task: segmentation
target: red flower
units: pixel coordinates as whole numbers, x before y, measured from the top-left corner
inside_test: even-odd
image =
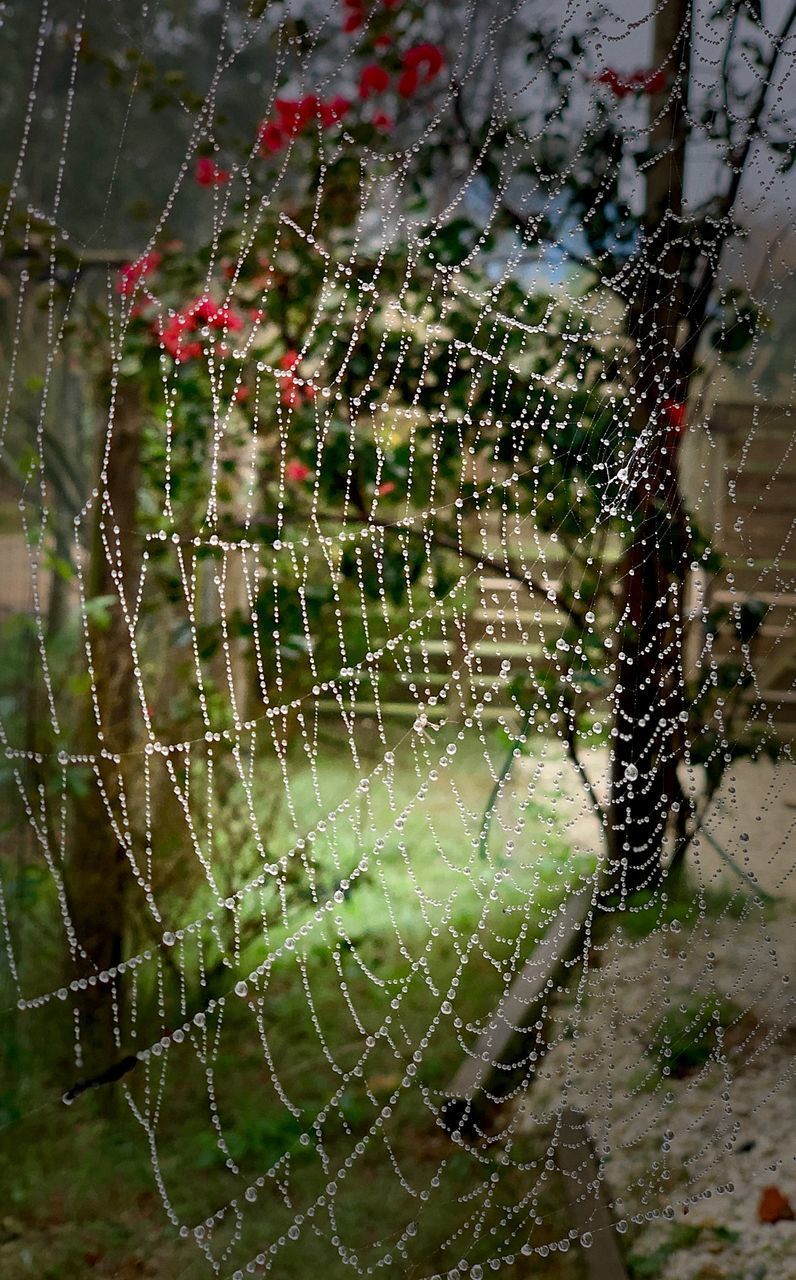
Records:
[[[279,120],[279,125],[283,132],[289,135],[295,135],[303,130],[316,113],[319,105],[318,99],[313,95],[309,95],[299,100],[278,98],[275,104]]]
[[[185,336],[192,332],[192,328],[182,316],[176,316],[171,318],[162,333],[162,343],[164,348],[173,358],[175,363],[179,364],[198,357],[202,355],[203,349],[202,343],[198,341],[184,342]]]
[[[667,74],[664,69],[660,69],[652,73],[637,72],[633,78],[636,84],[648,95],[653,95],[661,92],[666,88],[667,82]]]
[[[301,382],[293,375],[300,362],[300,357],[297,351],[289,349],[280,357],[279,366],[287,376],[281,377],[280,398],[285,407],[294,408],[300,407],[303,403],[309,403],[315,398],[316,392],[313,386]]]
[[[633,92],[633,86],[628,82],[620,79],[618,72],[612,68],[608,68],[595,78],[595,83],[606,85],[617,99],[622,99]]]
[[[282,380],[282,384],[280,390],[280,397],[283,404],[289,408],[296,408],[300,406],[302,401],[301,389],[292,377],[290,377]]]
[[[196,162],[194,178],[199,186],[213,186],[222,185],[230,180],[230,171],[219,167],[211,157],[199,157]]]
[[[652,72],[642,69],[637,70],[630,74],[626,81],[621,82],[626,91],[639,93],[652,94],[662,91],[665,87],[667,82],[666,70],[662,68]]]
[[[193,330],[182,315],[172,316],[163,329],[161,341],[164,348],[174,359],[178,363],[202,354],[202,344],[197,342],[185,343],[182,339]]]
[[[386,113],[382,112],[378,112],[373,116],[372,123],[375,128],[383,132],[391,132],[394,127],[394,119]]]
[[[239,385],[234,392],[234,400],[240,403],[244,403],[250,398],[250,389],[244,385]]]
[[[232,310],[227,303],[216,311],[209,323],[215,328],[234,332],[239,331],[245,326],[242,318],[239,314]]]
[[[390,481],[381,483],[378,487],[377,492],[378,496],[386,496],[394,492],[396,487],[394,482]]]
[[[364,11],[360,8],[355,8],[349,13],[344,20],[343,25],[343,31],[347,33],[353,33],[360,29],[364,23]]]
[[[435,78],[444,65],[444,52],[439,46],[429,43],[421,43],[408,50],[404,56],[403,63],[406,71],[413,71],[418,75],[423,71],[423,83],[428,83]]]
[[[687,404],[684,402],[678,402],[667,399],[664,403],[663,408],[668,422],[671,428],[680,434],[685,430],[687,413]]]
[[[290,408],[298,408],[304,403],[310,403],[316,396],[315,388],[307,384],[302,385],[291,375],[281,380],[280,396],[283,404]]]
[[[259,149],[261,154],[273,154],[282,149],[287,139],[280,125],[272,121],[266,121],[261,124],[259,131]]]
[[[300,358],[298,352],[290,348],[280,358],[279,362],[280,368],[289,375],[281,380],[280,395],[282,403],[289,408],[297,408],[303,403],[304,399],[303,389],[297,382],[293,375],[293,371],[297,368]]]
[[[127,296],[134,292],[135,288],[142,278],[157,268],[162,260],[162,254],[153,250],[134,262],[125,264],[120,270],[117,288],[120,294]]]
[[[382,93],[388,88],[390,77],[386,69],[378,64],[372,63],[363,67],[360,77],[359,86],[359,96],[363,101],[368,99],[373,95]]]
[[[405,98],[411,97],[416,91],[419,84],[419,80],[417,72],[411,68],[403,71],[398,80],[398,91],[401,96]]]
[[[391,36],[387,34],[378,35],[374,40],[374,47],[381,49],[385,49],[391,47],[393,41]]]
[[[333,127],[346,115],[351,105],[349,99],[339,95],[324,103],[315,95],[308,95],[300,99],[278,98],[275,104],[278,119],[262,122],[259,132],[260,154],[276,153],[285,146],[289,138],[298,135],[316,118],[325,127]]]
[[[344,97],[340,96],[336,96],[328,102],[320,104],[319,113],[321,122],[324,127],[331,127],[338,123],[347,113],[351,106],[350,101]]]
[[[318,116],[321,104],[319,98],[315,95],[305,95],[299,102],[299,127],[303,128]]]
[[[276,112],[280,121],[289,123],[297,117],[300,111],[300,103],[298,99],[278,98],[275,101]]]
[[[667,86],[667,74],[664,68],[654,71],[638,70],[623,78],[615,68],[608,68],[594,78],[594,82],[605,85],[611,91],[614,96],[620,100],[628,96],[641,93],[648,95],[659,93]]]
[[[243,319],[226,304],[218,307],[209,297],[202,297],[190,305],[184,314],[192,321],[217,329],[239,330],[243,328]]]
[[[383,0],[383,4],[385,8],[390,9],[396,8],[400,4],[401,0]]]
[[[196,300],[180,312],[170,318],[163,330],[161,338],[163,347],[174,359],[176,363],[182,363],[201,356],[204,349],[202,343],[195,339],[187,341],[197,330],[205,326],[218,330],[240,330],[243,326],[243,319],[227,305],[218,306],[209,298],[203,297]]]
[[[311,474],[311,469],[304,463],[298,460],[290,460],[285,467],[285,475],[288,480],[296,482],[304,482]]]
[[[201,322],[210,321],[217,311],[215,305],[207,296],[202,296],[189,305],[184,314],[189,320]]]

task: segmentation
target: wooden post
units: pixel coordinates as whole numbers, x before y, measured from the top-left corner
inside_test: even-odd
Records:
[[[589,1280],[627,1280],[627,1274],[613,1221],[600,1177],[599,1169],[585,1114],[573,1108],[567,1107],[562,1111],[556,1156],[557,1162],[565,1181],[572,1222],[582,1239],[587,1236],[591,1238],[591,1246],[583,1251]]]
[[[595,887],[590,884],[570,896],[498,1005],[486,1029],[479,1038],[472,1052],[462,1064],[448,1090],[442,1117],[448,1130],[471,1130],[480,1123],[491,1100],[503,1089],[516,1083],[513,1072],[499,1069],[510,1067],[512,1056],[520,1056],[529,1038],[528,1026],[544,1014],[550,1002],[552,989],[563,980],[568,962],[580,952],[595,897]]]
[[[107,609],[88,618],[87,629],[99,726],[92,701],[85,710],[81,748],[95,758],[95,771],[89,779],[84,793],[75,797],[67,844],[66,888],[71,921],[75,933],[77,977],[94,980],[78,999],[85,1064],[94,1069],[106,1067],[118,1054],[110,985],[98,977],[122,960],[125,908],[126,856],[113,827],[102,791],[118,812],[120,766],[100,756],[103,750],[123,756],[134,744],[133,698],[135,687],[134,657],[126,607],[132,609],[139,578],[141,552],[136,524],[141,442],[141,413],[137,395],[126,386],[116,396],[110,427],[110,442],[106,452],[107,437],[102,436],[98,492],[94,514],[90,566],[86,583],[87,598],[113,597]]]

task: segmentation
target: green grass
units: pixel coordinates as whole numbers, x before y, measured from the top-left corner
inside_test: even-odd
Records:
[[[486,858],[478,855],[480,820],[493,782],[481,748],[469,742],[419,801],[414,755],[406,743],[389,782],[380,779],[288,865],[284,910],[275,891],[265,895],[269,945],[276,948],[335,892],[339,899],[292,953],[286,953],[239,998],[231,988],[263,958],[262,913],[250,906],[240,914],[241,953],[236,958],[227,927],[222,947],[205,938],[209,986],[201,988],[189,953],[187,1013],[224,995],[223,1016],[208,1015],[208,1057],[224,1145],[211,1122],[205,1068],[187,1042],[137,1068],[125,1081],[138,1108],[157,1108],[158,1167],[175,1213],[192,1227],[235,1198],[246,1211],[237,1241],[232,1212],[216,1224],[214,1245],[231,1244],[220,1274],[227,1275],[288,1229],[295,1213],[312,1205],[340,1166],[333,1222],[325,1208],[306,1219],[298,1242],[286,1243],[271,1274],[285,1280],[352,1275],[330,1240],[338,1235],[366,1269],[388,1250],[393,1261],[376,1274],[417,1277],[514,1248],[517,1263],[500,1272],[508,1277],[578,1277],[578,1250],[537,1260],[520,1255],[522,1243],[543,1244],[566,1233],[569,1224],[558,1174],[545,1169],[545,1134],[515,1137],[506,1162],[500,1137],[467,1148],[450,1141],[433,1117],[443,1091],[483,1022],[545,928],[547,914],[590,867],[551,833],[549,803],[534,796],[510,859],[494,830]],[[58,1099],[76,1072],[69,1064],[69,1006],[4,1019],[1,1030],[8,1050],[0,1181],[7,1188],[5,1221],[0,1215],[0,1270],[5,1277],[197,1277],[209,1273],[192,1241],[180,1240],[167,1222],[154,1183],[145,1135],[118,1091],[115,1114],[109,1118],[98,1095],[86,1094],[67,1110]],[[282,780],[273,768],[260,774],[257,806],[269,858],[277,860],[353,790],[377,756],[354,765],[327,745],[314,776],[299,752],[287,761],[292,810],[268,804]],[[174,927],[205,911],[209,898],[186,857],[179,862],[176,829],[164,807],[155,858],[175,863],[159,899],[171,903]],[[261,863],[245,838],[248,824],[240,793],[231,785],[217,827],[215,857],[230,886],[244,882]],[[176,973],[163,972],[164,1021],[174,1028],[183,1019]],[[455,735],[446,729],[419,750],[442,757]],[[153,1024],[154,990],[142,987],[140,1022]],[[500,762],[504,749],[496,733],[485,745],[492,762]],[[437,1017],[457,969],[462,979],[450,996],[451,1012]],[[35,990],[36,950],[27,942],[27,975]],[[375,1038],[361,1075],[354,1071],[368,1035]],[[394,820],[411,801],[411,812],[397,830]],[[242,1193],[263,1178],[252,1203]],[[416,761],[421,779],[430,765],[422,757]],[[373,1129],[385,1105],[390,1117]],[[545,1225],[530,1228],[532,1211]]]
[[[706,1237],[725,1243],[733,1243],[739,1238],[739,1234],[722,1226],[714,1226],[707,1224],[676,1224],[672,1228],[667,1240],[652,1252],[644,1255],[631,1255],[628,1262],[632,1280],[654,1280],[662,1274],[664,1268],[672,1256],[681,1250],[688,1249],[701,1242]]]
[[[650,1049],[660,1068],[666,1067],[676,1079],[695,1073],[715,1056],[719,1042],[719,1032],[731,1026],[743,1013],[742,1009],[731,1002],[718,1000],[714,996],[701,999],[692,999],[668,1012],[658,1023]]]

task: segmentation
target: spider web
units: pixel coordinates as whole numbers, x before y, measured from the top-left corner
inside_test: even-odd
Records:
[[[646,144],[645,86],[656,71],[596,78],[591,46],[575,68],[586,131],[560,178],[523,193],[524,149],[509,138],[495,174],[486,143],[422,171],[456,99],[484,119],[486,140],[523,116],[527,152],[560,128],[506,34],[534,26],[537,9],[495,6],[421,15],[430,48],[444,46],[446,71],[418,62],[425,115],[373,139],[373,103],[355,104],[371,10],[344,7],[363,21],[341,39],[338,7],[194,6],[219,19],[207,90],[193,109],[169,192],[128,261],[92,260],[114,208],[130,122],[145,87],[144,54],[166,31],[168,9],[112,14],[119,55],[131,37],[142,45],[97,233],[76,240],[61,212],[79,106],[91,5],[57,19],[44,4],[33,40],[33,69],[3,230],[23,211],[23,266],[8,273],[4,436],[19,479],[15,534],[24,540],[32,622],[30,687],[41,726],[32,745],[12,707],[3,730],[9,795],[25,867],[41,870],[48,888],[26,903],[11,857],[2,893],[10,1011],[45,1036],[72,1033],[73,1061],[57,1099],[48,1084],[30,1107],[86,1106],[85,1092],[118,1078],[174,1235],[196,1247],[197,1272],[239,1277],[323,1264],[369,1274],[483,1277],[594,1245],[601,1185],[622,1233],[732,1188],[727,1159],[767,1107],[779,1117],[790,1079],[782,1042],[793,1022],[784,939],[762,885],[787,894],[748,853],[749,832],[774,814],[773,865],[784,867],[794,819],[784,817],[785,767],[735,775],[734,748],[745,733],[758,757],[782,748],[793,603],[792,531],[778,498],[792,470],[791,381],[760,337],[731,365],[720,352],[690,409],[680,470],[694,522],[709,535],[688,569],[687,623],[666,634],[657,696],[664,754],[678,736],[687,672],[701,698],[735,662],[743,695],[716,696],[708,750],[682,753],[683,792],[698,798],[717,761],[727,775],[692,844],[688,896],[663,888],[629,903],[607,889],[604,832],[623,633],[621,536],[633,525],[657,432],[676,429],[667,389],[641,433],[616,388],[634,373],[624,314],[608,289],[587,290],[590,244],[583,227],[614,191],[610,156],[583,215],[544,251],[532,239],[588,164],[588,104],[606,92],[632,148]],[[70,385],[84,385],[81,422],[99,422],[99,480],[89,465],[71,518],[69,602],[79,636],[63,667],[47,621],[56,509],[54,416]],[[530,1026],[486,1082],[487,1112],[469,1095],[450,1121],[451,1084],[462,1061],[490,1066],[496,1007],[523,974],[541,977],[574,902],[582,932],[573,960],[551,971]],[[224,169],[215,113],[239,62],[277,50],[254,89],[260,119],[279,120],[277,97],[313,95],[312,117]],[[98,969],[75,878],[89,811],[105,830],[107,902],[120,884],[126,918],[116,957]],[[43,69],[58,40],[65,59],[53,188],[34,177]],[[89,402],[91,356],[58,388],[91,271],[90,304],[103,332],[104,402]],[[738,248],[731,275],[776,316],[790,277],[773,233],[758,264]],[[606,13],[592,33],[600,64],[648,56],[653,21]],[[597,1182],[560,1173],[568,1107],[587,1120],[597,1148]],[[180,276],[187,201],[201,197],[211,232],[191,280]],[[758,157],[744,217],[792,197],[786,176]],[[324,222],[339,158],[359,156],[344,235]],[[267,299],[300,277],[310,298],[275,336]],[[119,511],[131,423],[147,422],[132,509]],[[717,77],[708,13],[696,19],[691,83]],[[121,672],[132,703],[122,748],[108,713],[108,689]],[[480,228],[463,257],[449,261],[441,233],[459,217]],[[640,295],[650,259],[629,253],[613,284]],[[742,633],[751,601],[778,611],[770,636]],[[742,1073],[764,1057],[782,1074],[759,1096]],[[753,382],[740,438],[720,406]],[[731,332],[748,321],[740,291],[716,322]],[[110,1025],[111,1061],[96,1058],[91,1019]],[[339,121],[317,114],[345,90],[356,106]],[[556,25],[560,41],[588,15],[575,3]],[[414,203],[416,174],[434,193],[432,217]],[[36,333],[26,320],[40,284],[46,297]],[[764,658],[786,676],[778,692],[765,684]],[[311,153],[315,196],[301,203]],[[572,607],[593,600],[575,635]],[[610,380],[593,374],[596,359],[619,370]],[[365,1207],[361,1179],[385,1200]],[[704,165],[727,166],[706,140]],[[397,15],[396,41],[416,30]],[[425,1144],[421,1169],[406,1142]],[[732,557],[716,567],[713,541]]]

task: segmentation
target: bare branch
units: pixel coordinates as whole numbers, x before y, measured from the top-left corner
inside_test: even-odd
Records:
[[[783,48],[796,25],[796,4],[793,4],[774,42],[772,54],[761,74],[762,81],[758,95],[749,117],[749,123],[744,141],[733,161],[733,174],[728,188],[720,203],[716,221],[722,226],[712,245],[699,281],[692,293],[691,305],[688,309],[689,334],[681,352],[685,369],[690,371],[704,326],[709,302],[718,274],[722,252],[732,230],[731,218],[753,148],[761,133],[763,119]]]
[[[472,563],[513,580],[524,587],[530,595],[549,598],[552,590],[557,607],[579,626],[583,623],[580,615],[560,593],[551,587],[546,587],[536,579],[520,564],[507,554],[498,559],[480,550],[470,548],[443,534],[433,533],[428,539],[424,532],[407,524],[380,520],[363,510],[359,516],[360,522],[384,529],[407,533],[422,538],[433,545],[453,552]],[[331,513],[319,513],[319,519],[338,519]]]

